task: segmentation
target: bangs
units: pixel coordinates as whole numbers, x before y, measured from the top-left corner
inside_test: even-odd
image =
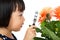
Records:
[[[23,1],[22,1],[18,3],[18,10],[22,12],[25,10],[25,5]]]
[[[13,11],[15,11],[18,4],[18,11],[23,12],[25,9],[25,5],[23,1],[18,1],[15,3],[13,3]]]

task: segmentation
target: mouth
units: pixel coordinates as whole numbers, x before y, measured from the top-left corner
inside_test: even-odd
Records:
[[[24,25],[19,26],[22,27]]]
[[[19,27],[22,27],[24,23],[21,23],[23,24]]]

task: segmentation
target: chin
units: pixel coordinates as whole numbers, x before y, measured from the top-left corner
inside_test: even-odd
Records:
[[[20,29],[16,29],[13,31],[17,32],[21,30]]]
[[[16,31],[14,32],[20,31],[22,27],[18,28],[16,28],[12,31]]]
[[[16,32],[21,31],[19,30],[13,30]]]

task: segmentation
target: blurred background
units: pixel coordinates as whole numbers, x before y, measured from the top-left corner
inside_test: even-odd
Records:
[[[36,11],[39,13],[43,7],[50,7],[55,8],[56,6],[60,6],[60,0],[24,0],[25,4],[25,10],[23,16],[25,17],[25,21],[23,26],[20,31],[16,32],[13,32],[17,38],[19,40],[23,40],[24,37],[27,29],[29,26],[30,25],[33,23],[34,16]],[[39,27],[38,23],[38,19],[37,17],[36,26]],[[40,34],[39,33],[35,36],[38,36],[38,38]],[[39,17],[39,14],[38,15]]]

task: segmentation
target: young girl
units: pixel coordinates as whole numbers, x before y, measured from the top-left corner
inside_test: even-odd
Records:
[[[17,39],[12,32],[13,31],[19,31],[21,28],[23,24],[25,19],[24,20],[23,13],[24,9],[25,11],[25,5],[23,1],[24,0],[0,0],[0,40],[17,40]],[[31,40],[35,37],[36,33],[34,32],[36,32],[34,28],[32,28],[36,26],[32,26],[28,28],[26,34],[24,38],[24,40]]]

